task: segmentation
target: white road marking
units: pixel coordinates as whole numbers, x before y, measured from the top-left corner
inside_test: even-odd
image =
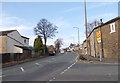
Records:
[[[1,79],[3,76],[0,76]]]
[[[39,66],[42,64],[36,63],[35,64]]]
[[[59,73],[61,74],[65,73],[63,72]]]
[[[108,76],[111,76],[111,73],[108,73]]]
[[[66,69],[62,72],[59,74],[63,74],[67,71],[74,65],[77,63],[75,61],[73,64],[68,67],[66,68],[68,69]]]
[[[49,83],[57,78],[54,77],[47,82],[48,83]]]
[[[20,67],[20,68],[22,72],[26,71],[22,68],[24,67]]]
[[[4,77],[6,75],[2,75],[1,77],[0,75],[0,78]]]
[[[54,80],[49,80],[49,82],[53,81]]]
[[[52,79],[57,79],[55,77]]]

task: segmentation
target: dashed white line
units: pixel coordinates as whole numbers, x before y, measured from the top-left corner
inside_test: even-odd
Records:
[[[24,67],[20,67],[20,68],[22,72],[26,71],[22,68]]]
[[[68,69],[66,69],[62,72],[59,74],[63,74],[68,70],[74,65],[77,63],[75,61],[73,64],[68,67],[66,68]]]
[[[39,66],[42,64],[36,63],[35,64]]]

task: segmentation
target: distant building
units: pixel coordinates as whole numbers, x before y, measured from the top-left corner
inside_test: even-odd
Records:
[[[102,53],[102,57],[109,58],[120,58],[120,40],[117,39],[120,39],[120,17],[115,17],[117,18],[112,19],[105,23],[103,23],[100,25],[94,28],[90,34],[89,33],[88,40],[88,54],[94,57],[100,57],[100,52]],[[86,53],[86,40],[85,40],[82,45],[83,49],[82,51],[85,55]]]
[[[0,41],[1,39],[0,44],[0,53],[2,56],[3,61],[6,60],[4,61],[15,60],[22,59],[28,57],[28,56],[30,53],[31,52],[29,48],[29,38],[19,35],[21,34],[16,30],[8,30],[6,31],[0,31]],[[19,58],[18,56],[19,54]]]

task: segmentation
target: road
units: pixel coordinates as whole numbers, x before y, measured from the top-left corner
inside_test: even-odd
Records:
[[[76,53],[70,52],[63,54],[59,54],[55,56],[52,56],[41,59],[34,61],[28,62],[21,64],[5,68],[2,69],[2,75],[3,73],[2,80],[5,81],[44,81],[48,82],[57,81],[118,81],[118,65],[116,64],[97,64],[87,63],[83,61],[76,61],[76,57],[77,57]]]

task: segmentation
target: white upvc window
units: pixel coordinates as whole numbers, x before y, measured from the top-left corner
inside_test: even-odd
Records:
[[[115,22],[110,24],[110,28],[111,32],[110,33],[116,32],[115,31]]]

